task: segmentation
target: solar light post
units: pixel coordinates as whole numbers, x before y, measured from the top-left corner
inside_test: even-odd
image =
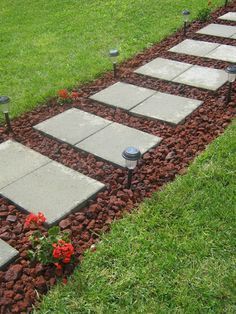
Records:
[[[232,88],[232,83],[235,81],[236,77],[236,65],[232,65],[228,66],[225,70],[227,74],[228,72],[228,82],[229,86],[228,91],[226,103],[228,104],[231,100]]]
[[[12,129],[9,115],[9,108],[10,98],[6,96],[0,96],[0,109],[2,112],[4,114],[7,127],[7,131],[9,132],[13,130]]]
[[[225,8],[228,4],[228,0],[225,0]]]
[[[187,23],[188,25],[190,15],[190,11],[188,10],[183,10],[182,13],[184,24],[184,36],[186,36],[187,30]]]
[[[111,59],[113,64],[113,68],[114,78],[118,77],[117,76],[117,60],[119,55],[119,51],[116,49],[112,49],[109,51],[109,55]]]
[[[128,176],[127,185],[127,189],[130,189],[131,187],[133,171],[137,165],[137,163],[141,156],[141,152],[136,148],[134,147],[128,147],[123,151],[122,156],[126,162],[126,167],[128,170]]]

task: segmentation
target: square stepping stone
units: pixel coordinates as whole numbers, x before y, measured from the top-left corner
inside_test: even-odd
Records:
[[[100,117],[83,111],[78,109],[72,108],[45,121],[34,126],[35,129],[62,141],[73,145],[79,142],[95,133],[105,127],[111,123],[111,121],[104,119]]]
[[[50,162],[50,159],[34,151],[19,143],[9,140],[0,144],[0,189],[15,181],[24,176],[46,164]]]
[[[206,57],[213,59],[226,61],[229,62],[235,63],[236,61],[236,48],[235,46],[225,45],[221,45],[207,55]]]
[[[219,19],[224,20],[232,21],[236,21],[236,12],[229,12],[225,14],[220,17],[219,18]]]
[[[205,89],[214,90],[212,91],[216,90],[224,84],[227,80],[227,75],[224,70],[219,70],[195,65],[172,81],[188,85]]]
[[[0,239],[0,269],[2,269],[8,264],[12,261],[18,256],[19,252],[7,243],[4,241]]]
[[[171,80],[173,79],[185,71],[192,66],[191,64],[180,62],[162,58],[157,58],[139,68],[134,72],[140,74],[141,74],[165,80]]]
[[[183,97],[168,94],[159,92],[154,95],[146,100],[141,104],[134,108],[131,112],[140,115],[148,117],[152,119],[156,119],[170,123],[175,125],[181,122],[197,108],[204,102],[200,101]]]
[[[113,123],[99,132],[90,137],[76,145],[76,147],[87,152],[94,154],[100,158],[125,168],[125,161],[121,155],[123,150],[129,146],[133,146],[138,148],[142,154],[151,148],[159,144],[161,140],[161,138],[149,134],[117,123]]]
[[[236,34],[236,26],[232,26],[217,24],[210,24],[196,32],[199,34],[201,34],[213,36],[230,38],[231,37],[235,34]]]
[[[99,191],[105,187],[103,184],[56,162],[53,161],[48,164],[38,169],[33,172],[1,190],[2,195],[27,211],[37,214],[39,212],[43,212],[46,217],[48,225],[53,225],[73,211],[78,209],[85,205],[88,199],[89,199],[96,195]]]
[[[203,57],[210,52],[219,46],[219,44],[202,41],[187,39],[180,43],[169,50],[170,51],[172,52],[184,54],[196,56]]]
[[[130,110],[138,104],[142,102],[149,97],[155,93],[156,91],[149,89],[141,87],[140,87],[130,84],[119,82],[118,82],[113,85],[112,85],[105,89],[91,96],[90,99],[96,100],[97,101],[114,107],[118,107],[126,110]]]

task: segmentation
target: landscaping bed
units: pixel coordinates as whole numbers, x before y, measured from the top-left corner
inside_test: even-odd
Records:
[[[20,313],[29,312],[40,296],[55,284],[59,274],[66,283],[66,277],[70,275],[81,259],[85,250],[98,241],[101,233],[108,231],[113,220],[122,218],[123,214],[132,210],[144,199],[167,183],[174,179],[177,174],[183,174],[191,161],[204,150],[209,143],[224,131],[235,114],[235,104],[236,98],[234,94],[230,103],[226,106],[225,101],[228,86],[224,86],[216,92],[212,92],[191,87],[141,76],[132,73],[137,67],[157,57],[163,57],[210,67],[225,69],[228,63],[226,62],[174,54],[166,50],[183,40],[183,33],[179,31],[160,43],[141,53],[131,60],[126,61],[120,66],[117,80],[112,77],[112,73],[108,73],[90,84],[81,87],[79,100],[69,104],[59,105],[56,99],[52,99],[45,105],[21,116],[12,122],[15,135],[8,135],[3,127],[0,128],[0,142],[13,138],[23,144],[73,169],[85,174],[106,184],[106,190],[98,194],[97,198],[79,212],[70,215],[60,223],[61,228],[69,232],[75,249],[76,264],[67,267],[60,275],[54,266],[42,266],[38,263],[31,263],[27,257],[27,251],[30,247],[28,239],[31,232],[24,226],[26,214],[21,212],[13,205],[0,197],[0,237],[20,252],[20,257],[5,270],[0,272],[0,305],[1,313]],[[79,152],[70,146],[44,136],[34,130],[32,126],[72,107],[74,107],[163,138],[161,144],[144,155],[134,174],[133,191],[125,189],[127,174],[125,170],[117,168],[107,162],[100,160],[89,154]],[[203,105],[198,108],[183,124],[174,127],[161,122],[135,117],[120,109],[113,109],[87,99],[91,95],[118,80],[161,91],[205,101]],[[226,8],[222,8],[216,11],[206,23],[195,22],[191,24],[188,33],[188,38],[201,39],[213,41],[220,43],[235,45],[234,40],[196,35],[195,31],[227,12],[236,10],[235,1]],[[217,20],[218,23],[230,25],[230,22]],[[16,217],[16,221],[11,222],[9,215]]]

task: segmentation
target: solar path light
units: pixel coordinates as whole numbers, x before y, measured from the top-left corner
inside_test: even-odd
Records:
[[[225,0],[225,8],[228,4],[228,0]]]
[[[10,119],[9,114],[10,102],[10,98],[6,96],[0,96],[0,109],[2,112],[4,114],[7,127],[7,131],[9,132],[12,131]]]
[[[133,171],[137,165],[137,163],[141,156],[141,153],[137,148],[133,147],[128,147],[123,151],[122,156],[126,162],[126,168],[128,169],[128,173],[127,188],[130,189],[132,180]]]
[[[187,31],[187,27],[189,20],[190,15],[190,11],[188,10],[183,10],[182,13],[184,24],[184,36],[186,36]]]
[[[227,74],[228,72],[228,85],[229,83],[228,93],[226,101],[227,105],[231,100],[232,89],[232,85],[236,78],[236,65],[232,65],[228,66],[225,70]]]
[[[112,61],[113,65],[113,70],[114,76],[116,79],[117,75],[117,60],[119,55],[119,51],[116,49],[112,49],[109,51],[109,55]]]

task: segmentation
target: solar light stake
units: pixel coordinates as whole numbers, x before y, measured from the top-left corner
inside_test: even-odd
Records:
[[[0,107],[3,114],[4,114],[7,127],[7,132],[12,132],[12,130],[9,114],[9,108],[10,98],[6,96],[0,96]]]
[[[236,65],[231,65],[227,67],[225,71],[226,71],[227,74],[228,72],[228,83],[229,85],[228,92],[226,100],[226,104],[228,104],[231,100],[232,89],[232,85],[236,78]]]
[[[131,188],[133,171],[137,165],[137,163],[141,156],[141,153],[137,148],[133,147],[128,147],[123,151],[122,156],[125,160],[126,162],[126,166],[128,169],[127,190]]]
[[[113,63],[113,68],[114,78],[118,77],[117,76],[117,59],[119,55],[119,51],[116,49],[112,49],[109,51],[109,55]]]
[[[228,0],[225,0],[225,8],[228,4]]]
[[[182,12],[184,23],[184,36],[186,36],[187,32],[187,27],[189,19],[190,13],[190,11],[188,10],[183,10]]]

